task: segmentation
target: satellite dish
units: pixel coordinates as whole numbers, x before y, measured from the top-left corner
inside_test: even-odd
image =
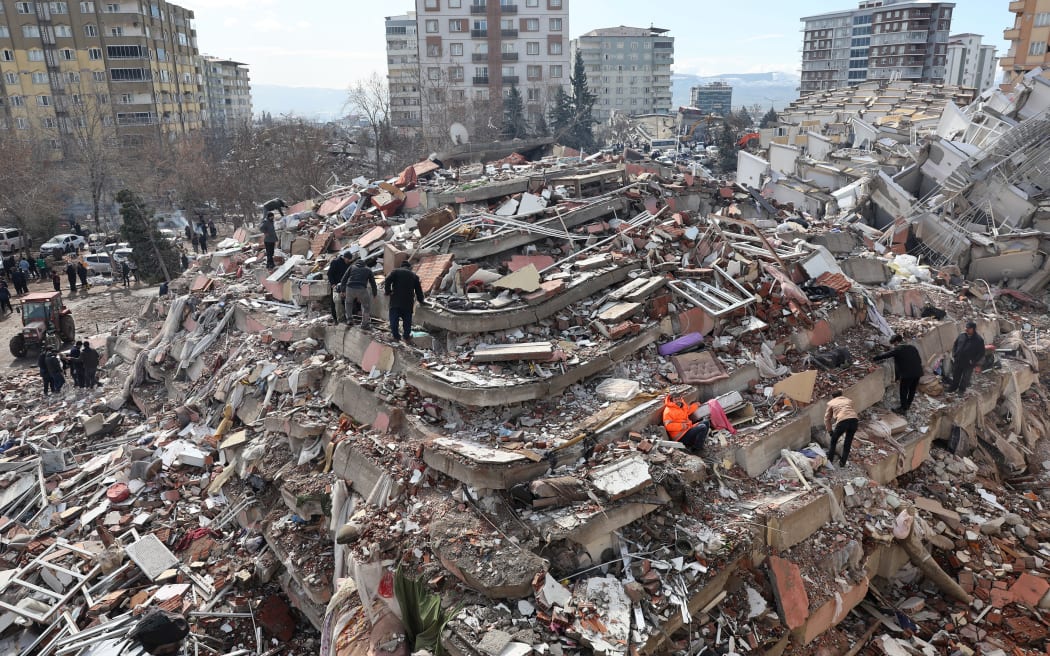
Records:
[[[449,135],[454,145],[461,145],[469,142],[469,135],[465,126],[458,122],[454,122],[449,128]]]

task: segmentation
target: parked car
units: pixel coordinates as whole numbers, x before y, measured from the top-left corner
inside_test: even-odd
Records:
[[[0,227],[0,252],[5,254],[14,252],[23,249],[29,245],[29,241],[17,228]]]
[[[40,253],[41,257],[59,257],[65,254],[76,252],[78,248],[82,248],[87,246],[86,240],[81,236],[73,234],[61,234],[53,237],[42,245],[40,249]]]
[[[90,275],[100,275],[111,276],[113,271],[112,261],[110,255],[106,254],[96,254],[83,255],[83,259],[88,269]]]
[[[173,229],[167,228],[160,228],[159,231],[163,239],[173,244],[177,244],[180,240],[180,234]]]
[[[112,251],[112,257],[114,264],[118,264],[130,259],[133,249],[129,247],[126,244]]]

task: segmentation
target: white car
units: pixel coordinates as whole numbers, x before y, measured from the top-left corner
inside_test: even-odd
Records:
[[[115,264],[119,264],[130,259],[133,249],[125,246],[115,249],[112,253],[112,258]]]
[[[83,237],[73,234],[61,234],[53,237],[42,245],[40,249],[40,253],[42,257],[57,256],[76,252],[78,248],[83,248],[87,246],[87,242]]]
[[[96,254],[83,255],[83,259],[89,271],[89,275],[98,275],[111,276],[113,268],[110,256],[107,254]]]
[[[0,227],[0,252],[7,253],[18,251],[29,245],[28,239],[22,235],[21,231],[15,228],[5,227]]]

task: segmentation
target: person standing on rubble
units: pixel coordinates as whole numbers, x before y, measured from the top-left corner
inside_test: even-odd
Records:
[[[81,347],[82,385],[90,390],[98,385],[97,376],[97,372],[100,359],[100,355],[98,351],[92,347],[88,341],[84,340]]]
[[[834,459],[838,438],[845,435],[842,453],[839,463],[839,467],[844,467],[848,460],[854,436],[859,424],[859,417],[855,409],[853,401],[844,395],[841,390],[836,390],[833,394],[833,398],[828,402],[824,418],[825,427],[830,436],[830,443],[828,453],[829,462]]]
[[[343,276],[351,266],[352,255],[348,250],[343,252],[330,263],[327,272],[327,276],[332,292],[333,313],[337,325],[344,322],[344,298],[339,287],[342,281]]]
[[[83,387],[83,364],[81,358],[81,341],[78,340],[65,356],[62,357],[63,362],[69,369],[73,382],[76,387]]]
[[[373,262],[359,259],[354,266],[349,267],[345,272],[339,284],[340,293],[345,299],[345,315],[347,324],[353,325],[353,307],[355,300],[361,307],[361,328],[365,330],[370,329],[372,299],[378,295],[378,290],[372,268]],[[406,338],[410,333],[410,324],[406,329]],[[411,308],[408,315],[411,317]],[[412,319],[408,319],[409,325]],[[416,280],[418,285],[418,276]]]
[[[47,348],[44,358],[44,362],[47,374],[49,377],[52,390],[56,393],[60,391],[65,381],[62,371],[62,364],[52,348]]]
[[[277,241],[277,235],[272,212],[268,212],[260,225],[260,230],[263,234],[263,240],[266,253],[266,267],[271,270],[275,268],[274,258],[274,254]]]
[[[878,362],[890,358],[894,360],[895,377],[899,380],[899,390],[900,406],[894,410],[899,414],[906,415],[914,399],[919,382],[923,374],[923,364],[922,359],[916,347],[912,345],[903,343],[903,336],[896,334],[890,338],[891,350],[874,357],[873,361]]]
[[[120,263],[120,271],[122,279],[123,285],[126,288],[130,286],[130,280],[131,270],[130,265],[127,259],[123,259]]]
[[[975,322],[971,321],[966,324],[965,331],[957,337],[952,350],[952,378],[950,383],[944,390],[949,393],[956,392],[963,393],[969,386],[974,368],[982,361],[985,355],[985,343],[983,339],[976,331],[977,326]]]
[[[80,280],[81,285],[86,291],[89,287],[88,282],[88,270],[83,260],[77,260],[76,267],[77,274]]]
[[[61,277],[60,273],[56,270],[51,270],[51,280],[53,285],[54,291],[59,292],[61,291]]]
[[[0,281],[0,313],[6,314],[13,314],[13,308],[10,301],[11,297],[10,290],[7,285],[6,281]]]
[[[40,375],[43,383],[44,391],[44,395],[48,395],[52,390],[52,378],[48,370],[46,360],[48,348],[44,348],[40,350],[37,363]]]
[[[205,255],[207,252],[207,228],[202,218],[202,220],[198,224],[197,230],[199,243],[200,243],[201,251]]]
[[[410,344],[413,312],[415,299],[420,303],[424,303],[424,296],[419,277],[411,269],[411,264],[406,260],[399,268],[394,270],[386,278],[384,284],[384,294],[389,297],[389,318],[391,333],[394,340]],[[403,325],[403,339],[402,333],[399,329],[399,320]]]

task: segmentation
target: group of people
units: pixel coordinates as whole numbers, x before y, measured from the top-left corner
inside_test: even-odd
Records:
[[[824,415],[824,426],[829,436],[828,461],[834,461],[837,454],[840,468],[846,466],[860,419],[854,403],[842,390],[835,390],[827,404]],[[894,411],[906,416],[914,400],[917,389],[925,368],[921,355],[914,345],[906,344],[902,335],[896,334],[890,338],[891,349],[874,357],[876,362],[893,358],[896,378],[899,383],[899,405]],[[946,378],[946,393],[963,393],[969,386],[974,372],[982,363],[986,354],[985,342],[977,332],[977,323],[970,321],[952,345],[951,376]],[[701,451],[711,427],[708,420],[693,421],[693,414],[700,406],[667,396],[663,413],[664,427],[669,437],[692,451]],[[842,439],[842,451],[838,454],[838,443]]]
[[[371,326],[371,310],[373,299],[378,296],[378,286],[372,269],[375,264],[373,260],[354,259],[354,254],[349,251],[345,251],[329,265],[327,276],[333,291],[333,314],[336,322],[354,325],[355,310],[360,312],[362,329],[369,330]],[[388,316],[391,334],[395,341],[409,343],[411,338],[412,322],[415,302],[424,303],[424,295],[419,277],[411,269],[411,264],[407,260],[385,278],[383,286],[388,306]]]
[[[213,219],[205,219],[202,215],[198,215],[198,221],[195,225],[190,221],[185,227],[185,239],[193,246],[195,253],[208,253],[208,237],[217,238],[217,228]]]
[[[59,354],[50,346],[43,348],[38,358],[38,367],[43,383],[44,395],[60,392],[65,382],[65,372],[69,372],[75,386],[79,388],[93,388],[99,385],[97,378],[97,372],[100,359],[99,353],[87,340],[75,342],[74,346],[65,354]]]

